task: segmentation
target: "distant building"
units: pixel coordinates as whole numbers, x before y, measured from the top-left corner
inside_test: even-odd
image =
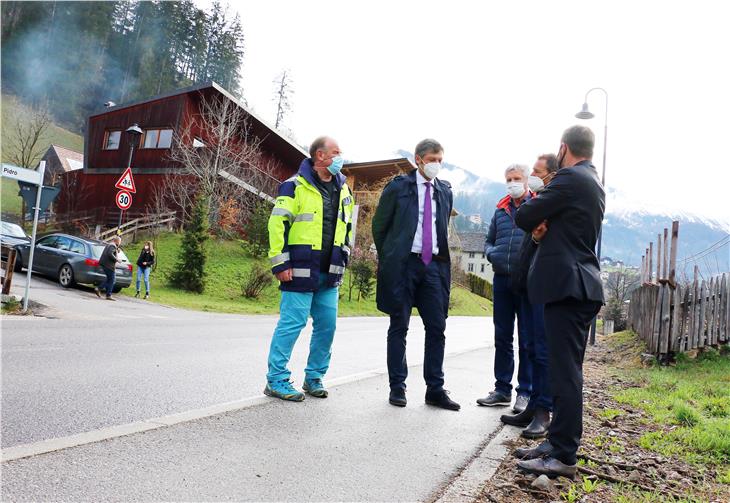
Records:
[[[70,172],[83,169],[84,158],[83,154],[57,145],[51,145],[41,159],[46,162],[44,181],[44,185],[56,185],[60,183],[63,175]]]
[[[459,260],[461,268],[464,272],[474,274],[492,283],[494,274],[491,265],[487,260],[484,251],[486,237],[486,233],[480,232],[460,232],[450,246],[452,250],[453,258]]]
[[[476,225],[481,226],[483,221],[482,222],[482,218],[480,214],[472,214],[474,215],[470,215],[467,217],[469,222]]]

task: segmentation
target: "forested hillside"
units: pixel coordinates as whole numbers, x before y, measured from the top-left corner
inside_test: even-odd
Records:
[[[190,0],[177,1],[19,2],[12,1],[2,2],[2,84],[4,93],[11,93],[35,108],[46,108],[57,122],[77,132],[83,131],[87,116],[108,101],[123,103],[213,79],[235,94],[241,95],[241,67],[243,55],[243,32],[239,18],[226,7],[215,1],[208,11],[201,10]]]

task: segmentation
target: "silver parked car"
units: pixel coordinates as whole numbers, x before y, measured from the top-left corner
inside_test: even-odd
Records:
[[[101,241],[73,236],[65,234],[55,233],[43,237],[37,240],[35,249],[33,271],[48,276],[56,278],[63,287],[68,288],[78,283],[97,286],[105,282],[106,277],[99,261],[104,249],[107,244]],[[117,264],[116,271],[115,293],[131,285],[132,279],[132,265],[121,249],[118,256],[123,261]],[[20,255],[15,259],[21,262],[24,268],[28,267],[30,244],[20,244],[15,247]]]

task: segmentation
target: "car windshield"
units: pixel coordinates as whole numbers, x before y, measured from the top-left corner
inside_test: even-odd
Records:
[[[93,258],[98,259],[100,258],[106,246],[107,245],[101,244],[94,244],[91,246],[92,250],[92,254]],[[124,252],[120,249],[118,252],[118,258],[125,262],[129,261],[127,257]]]
[[[7,222],[2,222],[1,231],[3,235],[14,237],[23,237],[23,238],[27,237],[26,233],[23,230],[19,225]]]

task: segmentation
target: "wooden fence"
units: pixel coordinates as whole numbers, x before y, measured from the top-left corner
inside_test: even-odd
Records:
[[[109,240],[112,236],[117,235],[123,236],[132,234],[132,240],[136,241],[137,233],[146,229],[163,227],[171,229],[176,220],[176,211],[167,212],[167,213],[155,214],[149,214],[126,222],[120,226],[98,233],[96,238],[104,241]]]
[[[699,280],[699,270],[695,265],[693,282],[684,286],[675,281],[676,256],[679,222],[674,221],[672,226],[671,245],[669,245],[668,229],[664,229],[664,239],[659,234],[656,249],[656,277],[653,273],[654,247],[652,242],[642,260],[641,279],[643,284],[631,294],[629,309],[629,325],[645,342],[650,352],[660,356],[707,347],[716,347],[730,342],[728,333],[730,324],[730,274],[724,273],[711,278]]]

